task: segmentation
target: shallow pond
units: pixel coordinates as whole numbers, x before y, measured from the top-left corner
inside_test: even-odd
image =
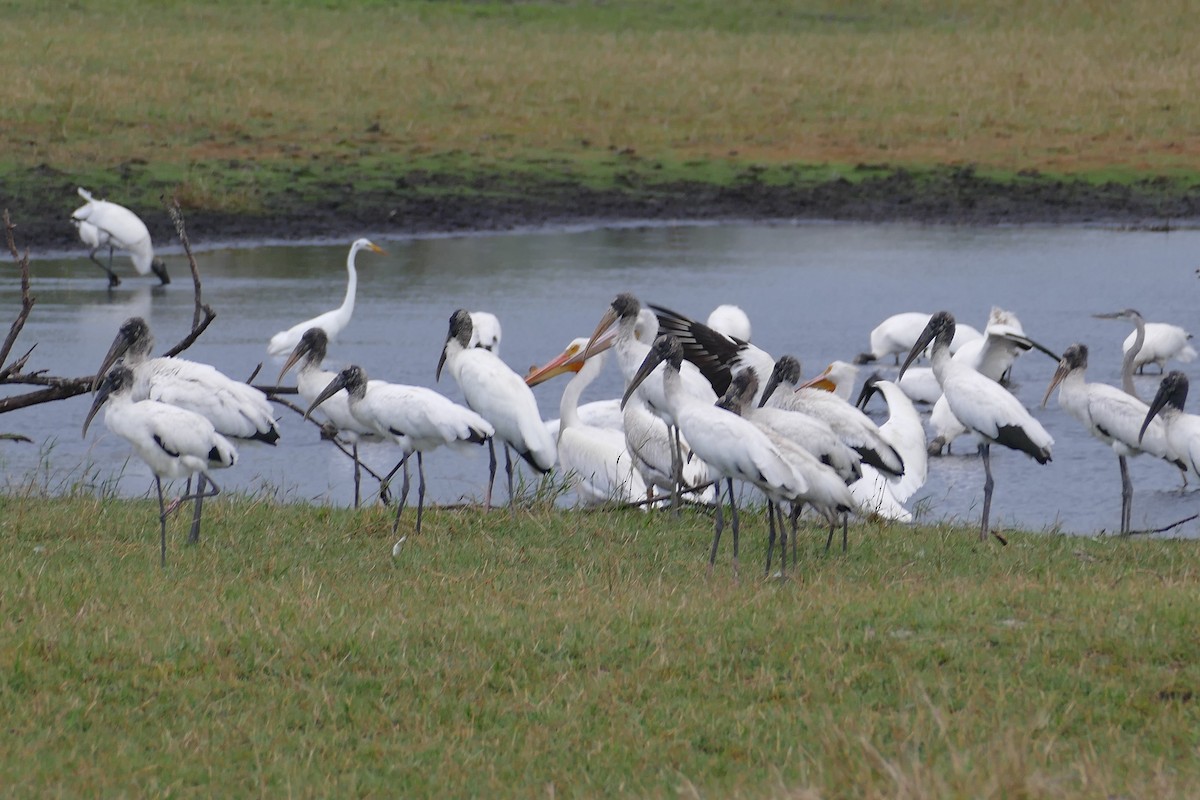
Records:
[[[360,363],[371,376],[432,387],[450,312],[460,307],[493,311],[504,322],[503,357],[519,372],[556,354],[572,337],[589,334],[609,300],[622,290],[703,319],[717,303],[734,302],[750,313],[755,342],[770,352],[797,354],[808,375],[866,349],[869,331],[883,318],[898,311],[947,309],[981,329],[993,303],[1017,312],[1029,335],[1059,351],[1077,340],[1091,347],[1090,380],[1119,383],[1121,343],[1132,327],[1091,318],[1092,313],[1134,306],[1149,319],[1196,328],[1200,231],[1153,233],[1081,227],[971,228],[844,224],[723,224],[633,226],[378,241],[389,254],[360,253],[358,302],[352,323],[329,353],[331,363]],[[341,303],[347,244],[199,249],[205,299],[219,317],[186,356],[213,364],[233,377],[246,378],[265,361],[258,383],[273,383],[281,363],[266,358],[265,344],[273,333]],[[109,291],[101,272],[80,253],[34,260],[35,308],[15,351],[38,344],[30,366],[64,376],[91,375],[125,317],[146,317],[163,350],[178,341],[190,327],[193,300],[186,262],[178,250],[165,251],[174,282],[162,289],[135,275],[121,258],[122,287]],[[1116,458],[1057,407],[1056,398],[1036,414],[1056,440],[1053,463],[1043,467],[1012,451],[995,452],[994,524],[1086,534],[1114,528],[1120,504]],[[95,423],[85,442],[79,431],[91,399],[78,398],[0,416],[0,431],[29,435],[36,445],[0,441],[0,477],[10,489],[31,483],[59,492],[81,482],[110,481],[128,496],[154,491],[149,472],[122,441]],[[240,464],[222,475],[225,489],[276,494],[285,499],[347,504],[352,496],[351,463],[292,412],[280,407],[282,439],[278,447],[242,445]],[[977,521],[984,477],[971,439],[961,438],[950,457],[931,460],[929,481],[914,501],[924,519]],[[1200,510],[1200,495],[1179,491],[1177,471],[1143,457],[1132,462],[1135,529],[1161,527]],[[426,458],[431,497],[440,503],[481,497],[487,471],[486,451],[464,455],[439,451]],[[1015,366],[1016,393],[1029,408],[1039,403],[1055,364],[1037,353],[1024,355]],[[19,289],[12,277],[0,286],[0,314],[11,320],[19,307]],[[544,417],[556,417],[562,378],[537,388]],[[620,386],[614,363],[583,399],[615,396]],[[366,447],[364,460],[381,471],[395,462],[391,447]],[[1159,378],[1138,379],[1142,397],[1153,396]],[[460,400],[452,379],[445,374],[437,389]],[[1200,524],[1190,521],[1172,533],[1197,536]]]

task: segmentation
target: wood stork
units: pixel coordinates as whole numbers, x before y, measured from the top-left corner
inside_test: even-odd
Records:
[[[656,340],[624,394],[623,403],[663,364],[663,381],[667,411],[696,454],[707,463],[715,475],[725,477],[731,506],[733,542],[733,560],[735,575],[738,569],[739,523],[733,485],[734,478],[757,485],[772,502],[790,502],[809,489],[807,483],[782,456],[766,435],[749,422],[726,410],[697,399],[684,388],[680,375],[683,362],[683,348],[674,337],[665,334]],[[717,549],[724,526],[723,512],[718,491],[714,538],[709,559],[710,572],[715,562]]]
[[[799,385],[801,368],[798,360],[788,354],[778,359],[759,401],[760,405],[802,412],[826,422],[844,443],[859,454],[863,463],[870,465],[889,475],[901,475],[904,471],[903,459],[879,432],[878,426],[859,410],[832,393],[814,388],[806,388]]]
[[[308,406],[306,417],[326,401],[345,391],[350,412],[360,424],[373,430],[378,435],[399,445],[404,453],[402,464],[414,453],[418,456],[418,506],[415,532],[420,534],[425,492],[425,479],[423,471],[423,453],[445,445],[482,444],[494,435],[494,428],[480,415],[451,401],[433,390],[421,387],[369,381],[364,370],[355,364],[340,371]],[[393,529],[396,534],[408,492],[407,469]]]
[[[994,482],[990,465],[990,446],[995,443],[1023,452],[1042,464],[1050,462],[1053,439],[1014,396],[997,383],[964,365],[953,363],[949,348],[955,333],[955,319],[948,311],[939,311],[932,316],[901,367],[900,375],[932,341],[931,358],[932,366],[954,415],[979,438],[981,455],[985,471],[984,497],[979,540],[986,541],[989,533],[988,523]]]
[[[1200,417],[1183,411],[1189,387],[1188,377],[1180,371],[1171,371],[1162,379],[1156,396],[1150,404],[1139,435],[1145,437],[1155,416],[1161,416],[1165,427],[1165,437],[1172,455],[1184,464],[1189,472],[1200,477]]]
[[[647,487],[627,448],[623,431],[589,425],[583,422],[579,413],[579,397],[601,372],[607,353],[601,352],[586,359],[582,358],[588,339],[578,337],[560,354],[526,377],[526,385],[533,386],[564,372],[576,373],[564,388],[560,404],[560,422],[557,439],[558,465],[583,504],[632,503],[647,497]]]
[[[534,395],[523,379],[489,350],[469,347],[473,329],[470,313],[464,309],[457,309],[450,317],[448,334],[436,370],[436,376],[439,381],[443,368],[447,368],[459,387],[469,407],[489,422],[495,428],[495,436],[503,442],[508,483],[510,512],[516,514],[510,447],[516,451],[527,463],[541,474],[547,473],[557,461],[556,447],[540,416]],[[497,464],[493,441],[489,439],[489,478],[484,506],[489,508]]]
[[[497,316],[489,312],[483,311],[473,311],[469,313],[472,321],[472,337],[469,347],[479,347],[492,352],[498,356],[502,335],[502,330],[500,322]]]
[[[280,437],[272,407],[262,392],[242,382],[231,379],[210,365],[174,357],[151,357],[154,340],[147,323],[141,317],[131,317],[123,323],[97,371],[93,389],[98,386],[101,378],[120,357],[132,371],[134,380],[130,395],[135,402],[148,399],[162,402],[197,413],[209,420],[218,432],[224,436],[274,445]],[[189,537],[191,544],[198,541],[205,474],[200,472],[192,532]]]
[[[162,285],[170,284],[170,278],[162,260],[155,257],[150,234],[144,222],[133,212],[124,206],[105,200],[97,200],[86,188],[78,187],[78,194],[86,200],[85,204],[74,211],[71,218],[78,230],[81,240],[90,247],[89,258],[108,274],[110,288],[120,285],[120,279],[112,269],[113,252],[118,249],[128,252],[131,260],[138,274],[145,275],[152,271],[160,280]],[[96,257],[96,252],[105,247],[109,248],[109,258],[107,266]]]
[[[843,550],[846,549],[846,514],[855,507],[855,500],[842,476],[805,446],[803,441],[796,436],[796,429],[778,425],[778,418],[783,415],[800,416],[785,411],[756,409],[752,402],[757,393],[757,376],[754,368],[746,368],[735,375],[718,406],[741,416],[747,413],[749,421],[766,434],[785,460],[808,485],[808,489],[795,495],[791,517],[793,528],[793,549],[795,545],[798,518],[801,507],[806,503],[814,507],[830,524],[826,547],[828,551],[839,515],[843,524]],[[767,575],[770,571],[771,552],[774,544],[773,526],[768,546]],[[786,538],[781,544],[786,548]]]
[[[283,331],[276,333],[269,341],[267,351],[270,356],[282,356],[292,351],[306,330],[315,327],[322,328],[326,333],[329,341],[334,341],[351,320],[355,304],[357,283],[357,273],[355,263],[358,252],[367,249],[379,254],[387,254],[384,250],[365,238],[360,238],[353,242],[348,253],[346,264],[348,279],[344,300],[339,307],[297,324]]]
[[[999,383],[1009,371],[1018,356],[1023,352],[1035,349],[1049,356],[1057,363],[1060,356],[1049,348],[1026,336],[1019,320],[1012,312],[993,307],[987,328],[982,339],[970,341],[951,356],[957,362],[974,369],[986,377]],[[930,417],[930,424],[935,435],[928,445],[928,455],[940,456],[944,447],[948,452],[953,440],[969,431],[954,415],[944,397],[940,397],[934,404]]]
[[[160,510],[160,562],[166,565],[166,517],[181,501],[216,496],[220,489],[209,474],[211,470],[233,466],[237,459],[236,449],[226,438],[220,435],[206,418],[191,411],[151,399],[134,401],[135,374],[126,366],[118,365],[105,375],[83,424],[82,434],[86,438],[89,425],[102,406],[106,406],[105,423],[109,430],[127,440],[154,474]],[[204,492],[198,481],[196,493],[179,498],[168,507],[164,505],[161,479],[189,477],[197,473],[207,476],[211,491]],[[198,517],[193,524],[198,528]]]
[[[854,362],[860,365],[873,362],[891,355],[898,365],[900,356],[909,352],[914,341],[918,338],[928,322],[931,315],[921,312],[902,312],[887,318],[872,330],[870,336],[870,351],[862,353],[855,357]],[[951,345],[951,353],[955,352],[965,343],[983,336],[980,332],[968,325],[958,325],[954,339]]]
[[[880,394],[889,408],[889,417],[880,427],[880,433],[900,455],[904,463],[904,473],[900,476],[887,476],[869,465],[864,465],[862,478],[851,485],[850,490],[863,510],[891,520],[912,522],[912,514],[904,505],[913,494],[925,484],[928,466],[924,426],[910,399],[898,385],[875,374],[865,381],[856,403],[857,407],[864,409],[872,396]]]
[[[1144,436],[1139,436],[1139,428],[1147,417],[1149,405],[1117,388],[1099,383],[1087,383],[1088,347],[1077,342],[1065,350],[1041,403],[1044,407],[1055,387],[1059,387],[1059,405],[1087,428],[1091,435],[1110,447],[1118,456],[1121,479],[1121,507],[1120,534],[1130,533],[1133,489],[1128,469],[1127,458],[1147,453],[1171,462],[1181,469],[1187,468],[1171,454],[1163,421],[1155,418],[1145,427]]]
[[[323,328],[315,327],[307,330],[291,353],[280,371],[277,383],[281,383],[287,372],[298,363],[302,364],[297,372],[297,392],[309,407],[335,377],[336,373],[321,368],[327,353],[328,337]],[[383,439],[374,428],[359,421],[350,410],[348,394],[343,391],[326,399],[321,405],[320,412],[337,432],[337,436],[351,445],[354,464],[354,507],[359,508],[361,495],[361,465],[358,447],[360,441],[379,441]]]
[[[718,306],[710,313],[706,323],[708,327],[730,337],[739,339],[746,342],[750,342],[752,330],[750,320],[746,314],[739,306],[730,304],[723,304]]]
[[[775,364],[774,358],[767,352],[745,340],[729,336],[679,313],[658,305],[650,304],[657,318],[660,332],[674,336],[683,347],[685,359],[696,366],[711,385],[715,394],[722,395],[728,390],[733,375],[746,368],[753,368],[759,375],[769,375]]]

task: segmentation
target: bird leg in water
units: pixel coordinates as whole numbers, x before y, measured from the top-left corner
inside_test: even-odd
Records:
[[[980,541],[985,543],[988,539],[988,526],[994,482],[990,465],[990,442],[981,444],[979,450],[985,471],[984,495],[980,536]]]
[[[1120,535],[1129,535],[1131,527],[1132,485],[1128,469],[1127,458],[1121,454],[1119,462],[1122,484],[1122,503]]]
[[[93,249],[89,254],[89,258],[98,266],[107,273],[109,280],[109,288],[118,287],[121,281],[112,269],[113,252],[113,248],[110,246],[110,254],[109,263],[107,266],[95,257],[99,247]]]

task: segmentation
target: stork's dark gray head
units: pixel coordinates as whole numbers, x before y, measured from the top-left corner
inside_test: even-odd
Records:
[[[103,378],[118,359],[124,356],[127,363],[135,365],[149,357],[153,348],[154,340],[146,321],[140,317],[131,317],[122,323],[114,340],[96,372],[92,387],[93,391],[97,390]]]
[[[621,401],[621,407],[623,408],[638,386],[650,376],[660,363],[666,362],[672,370],[678,371],[681,367],[683,359],[683,348],[675,337],[668,335],[659,337],[653,344],[636,373],[630,381]]]
[[[134,377],[132,372],[128,367],[119,364],[107,372],[99,383],[98,389],[92,405],[85,419],[81,433],[85,438],[90,423],[103,405],[110,397],[131,391],[134,383]]]
[[[856,402],[856,408],[864,409],[872,396],[877,393],[883,394],[877,384],[885,378],[878,372],[874,372],[865,381]]]
[[[1189,386],[1187,376],[1178,370],[1167,373],[1162,379],[1157,393],[1150,406],[1139,433],[1139,443],[1154,417],[1168,408],[1176,412],[1181,412],[1184,408]]]
[[[925,328],[917,339],[900,369],[899,374],[901,378],[909,365],[933,342],[935,348],[948,347],[953,340],[956,329],[955,319],[949,311],[939,311],[931,315]]]
[[[776,360],[775,365],[764,387],[759,402],[760,407],[764,406],[777,388],[781,385],[793,387],[800,383],[801,373],[801,364],[796,358],[790,355],[782,355]]]
[[[307,419],[318,406],[343,389],[347,392],[352,403],[362,399],[365,395],[368,380],[365,371],[357,365],[350,365],[339,372],[312,402],[304,414]]]
[[[759,381],[754,368],[746,368],[736,373],[732,378],[728,388],[717,404],[720,407],[740,415],[744,412],[747,405],[752,399],[759,386]]]
[[[458,309],[450,315],[448,335],[435,372],[436,379],[440,380],[441,373],[448,357],[448,352],[451,342],[457,342],[462,349],[469,349],[473,331],[473,323],[469,312],[465,309]]]
[[[281,382],[284,376],[292,366],[302,360],[306,365],[319,366],[324,360],[327,354],[328,336],[322,327],[314,327],[306,330],[282,367],[277,382]]]
[[[613,311],[619,319],[624,319],[630,317],[636,317],[640,311],[641,307],[641,303],[636,296],[630,293],[621,293],[612,301],[611,306]]]
[[[1045,407],[1052,392],[1070,373],[1078,369],[1086,369],[1088,361],[1088,348],[1083,343],[1076,343],[1069,346],[1063,353],[1056,370],[1045,392],[1041,405]]]

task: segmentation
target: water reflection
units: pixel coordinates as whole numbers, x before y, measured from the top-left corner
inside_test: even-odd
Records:
[[[353,321],[330,351],[332,363],[360,363],[370,375],[430,387],[451,311],[460,307],[493,311],[504,323],[503,355],[518,372],[553,355],[574,336],[589,334],[605,305],[621,290],[702,318],[718,303],[734,302],[750,313],[757,343],[775,353],[796,353],[809,374],[866,348],[868,331],[895,311],[947,309],[981,329],[993,303],[1016,311],[1030,335],[1059,350],[1078,340],[1091,348],[1090,380],[1117,383],[1124,325],[1091,319],[1091,313],[1134,305],[1148,318],[1194,327],[1198,232],[1125,232],[1088,228],[961,228],[832,224],[748,225],[657,226],[382,241],[390,255],[358,258],[359,292]],[[345,292],[347,242],[334,245],[199,251],[205,298],[219,317],[187,356],[212,363],[233,377],[246,378],[265,357],[266,342],[273,333],[339,304]],[[177,281],[165,289],[131,278],[113,292],[82,251],[76,256],[34,262],[36,306],[16,351],[39,343],[30,365],[67,377],[94,371],[123,318],[146,316],[163,350],[187,333],[194,307],[184,259],[167,251]],[[1114,528],[1120,504],[1116,459],[1051,401],[1051,408],[1034,412],[1056,439],[1053,462],[1043,468],[1014,453],[995,453],[996,493],[993,514],[998,523],[1085,533]],[[78,477],[87,463],[101,476],[120,475],[121,492],[142,495],[150,484],[149,472],[100,426],[86,443],[78,434],[88,401],[77,399],[0,416],[0,430],[29,434],[39,447],[0,442],[0,468],[9,485],[20,484],[34,471],[48,446],[51,475]],[[283,443],[277,448],[243,446],[242,462],[225,477],[229,488],[256,491],[269,486],[286,497],[347,504],[351,495],[351,464],[290,412],[280,409]],[[951,457],[934,460],[919,505],[929,519],[977,519],[983,476],[969,439],[959,439]],[[1162,463],[1133,460],[1135,528],[1155,527],[1191,514],[1198,496],[1179,492],[1175,471]],[[482,496],[487,456],[437,452],[428,459],[431,487],[439,501]],[[1037,404],[1055,366],[1047,358],[1026,355],[1016,364],[1017,393],[1028,407]],[[611,364],[584,400],[619,394],[615,369]],[[9,280],[0,287],[0,307],[10,320],[19,308],[19,286]],[[544,416],[556,417],[561,382],[537,389]],[[395,460],[389,448],[366,448],[367,462],[386,470]],[[1157,377],[1138,379],[1144,397],[1154,394]],[[279,362],[266,363],[260,381],[273,382]],[[435,387],[459,400],[451,380]]]

